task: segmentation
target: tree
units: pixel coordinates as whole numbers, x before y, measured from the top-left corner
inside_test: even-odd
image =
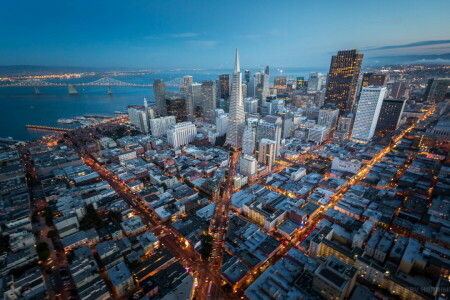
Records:
[[[105,223],[102,218],[98,215],[96,211],[93,207],[92,205],[88,205],[86,210],[86,214],[83,218],[80,223],[80,229],[83,230],[87,230],[93,228],[101,228],[105,226]]]
[[[51,238],[50,239],[58,236],[57,232],[53,230],[49,231],[47,234],[47,238]]]
[[[43,261],[47,259],[50,255],[50,251],[47,243],[43,242],[37,244],[37,252],[39,259]]]

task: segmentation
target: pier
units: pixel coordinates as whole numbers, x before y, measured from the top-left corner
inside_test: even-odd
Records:
[[[60,132],[68,132],[72,131],[72,129],[56,127],[45,126],[37,125],[26,125],[25,127],[28,129],[43,130],[47,131]]]

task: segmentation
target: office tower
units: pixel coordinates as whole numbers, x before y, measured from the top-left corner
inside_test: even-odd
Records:
[[[175,116],[167,116],[165,117],[155,118],[149,120],[151,133],[153,137],[159,137],[166,134],[169,127],[176,124],[176,120]]]
[[[306,82],[304,78],[305,77],[297,77],[296,80],[296,89],[298,90],[304,88],[306,84]]]
[[[277,91],[277,94],[281,94],[285,93],[287,86],[287,77],[283,76],[279,76],[274,78],[274,87]]]
[[[226,134],[228,129],[228,114],[223,112],[221,109],[222,113],[217,116],[216,115],[215,122],[216,126],[219,136],[222,136]]]
[[[348,138],[350,135],[351,128],[353,120],[354,114],[351,113],[347,115],[339,117],[337,127],[333,134],[333,138],[339,140],[337,141],[342,141]]]
[[[242,146],[242,138],[244,127],[244,123],[245,119],[244,114],[244,108],[243,103],[241,81],[242,83],[242,75],[240,71],[239,56],[238,49],[236,49],[235,67],[234,68],[233,79],[231,87],[230,102],[230,107],[228,129],[226,144],[234,148],[238,148]]]
[[[191,122],[181,122],[183,123],[178,123],[169,127],[167,131],[167,139],[168,143],[171,147],[176,148],[188,144],[194,140],[197,134],[197,130],[195,125]]]
[[[387,79],[387,75],[383,74],[378,74],[372,73],[368,72],[370,73],[364,73],[362,79],[361,84],[358,95],[359,95],[364,87],[371,86],[385,86]],[[356,109],[353,110],[356,111]]]
[[[187,94],[189,99],[188,103],[189,105],[188,110],[188,114],[189,118],[193,119],[196,117],[202,117],[203,93],[202,95],[202,85],[198,83],[193,83],[188,86],[188,92]]]
[[[244,75],[245,73],[244,78],[244,80],[247,85],[250,83],[251,75],[251,70],[247,69],[246,68]]]
[[[331,129],[335,128],[336,126],[339,114],[339,109],[336,105],[332,104],[327,104],[323,106],[322,106],[319,111],[318,121],[318,125],[324,125]]]
[[[269,94],[269,75],[265,73],[261,72],[256,72],[254,76],[254,80],[255,92],[254,91],[255,98],[260,99],[263,104],[266,100],[266,99]]]
[[[216,86],[214,81],[210,80],[203,80],[202,83],[202,87],[203,103],[202,108],[203,116],[203,120],[208,123],[213,124],[214,124],[215,120],[214,115],[214,111],[216,108]]]
[[[268,166],[269,171],[271,171],[276,158],[276,142],[272,140],[268,139],[263,139],[259,141],[258,148],[257,158],[259,162],[263,164]]]
[[[148,117],[147,113],[143,110],[142,110],[135,108],[129,108],[128,111],[130,122],[133,125],[140,131],[144,133],[149,133],[148,118]]]
[[[167,114],[166,103],[165,98],[166,100],[166,88],[164,83],[162,79],[155,79],[153,84],[154,94],[157,111],[160,116],[166,116]]]
[[[328,135],[330,131],[329,127],[322,125],[315,125],[308,129],[308,136],[307,140],[315,142],[316,144],[320,144],[324,142],[328,137]]]
[[[228,100],[230,96],[230,75],[228,74],[223,74],[219,75],[219,88],[220,92],[219,97],[222,99]]]
[[[245,98],[244,103],[244,112],[247,113],[252,114],[256,114],[258,111],[258,100],[253,98]]]
[[[445,101],[448,89],[449,89],[450,85],[450,78],[432,78],[434,79],[429,79],[425,92],[424,97],[424,101],[431,102],[435,103]]]
[[[397,129],[399,125],[406,101],[402,99],[385,99],[382,104],[380,112],[375,131],[378,134],[382,134],[391,133]]]
[[[263,139],[269,139],[275,142],[276,146],[275,147],[275,155],[278,156],[279,152],[281,137],[281,131],[282,121],[281,117],[269,115],[259,120],[256,133],[256,142],[259,143]]]
[[[348,114],[351,111],[355,96],[356,88],[362,62],[363,56],[358,50],[346,50],[344,51],[339,51],[337,55],[332,57],[327,83],[327,87],[325,99],[325,104],[330,103],[338,105],[340,109],[340,115]]]
[[[397,81],[391,84],[389,84],[390,88],[389,97],[394,99],[398,99],[403,98],[405,93],[406,87],[406,82],[403,80],[399,81]]]
[[[250,80],[247,84],[247,96],[250,97],[255,97],[255,78],[254,76],[250,76]]]
[[[223,99],[219,99],[218,104],[218,108],[222,109],[226,112],[229,112],[229,104],[227,100]]]
[[[192,84],[193,84],[193,76],[189,75],[187,75],[183,77],[183,83],[185,84],[182,84],[186,87],[187,87]]]
[[[187,109],[186,100],[183,96],[175,94],[168,97],[166,97],[166,103],[167,115],[175,116],[177,122],[186,122],[188,119],[188,114]]]
[[[269,76],[270,74],[270,70],[268,64],[265,69],[264,75],[265,74]]]
[[[292,130],[294,126],[293,115],[290,113],[283,113],[281,114],[282,122],[282,127],[281,138],[284,139],[290,137],[291,135]]]
[[[247,84],[243,83],[242,84],[242,95],[243,99],[247,98],[247,94],[248,96],[247,92],[248,88],[247,89]]]
[[[386,87],[371,87],[366,87],[362,90],[355,118],[351,139],[358,142],[367,143],[373,137],[380,112],[383,100],[387,91]]]
[[[243,154],[253,155],[254,151],[255,151],[256,139],[256,132],[257,128],[258,120],[257,118],[250,118],[246,119],[246,124],[243,135],[242,150]]]
[[[309,73],[308,87],[307,89],[308,93],[313,93],[321,90],[321,88],[324,82],[324,78],[322,73],[318,72],[313,72]]]
[[[245,154],[240,156],[239,164],[240,168],[240,173],[243,175],[248,176],[252,176],[256,175],[257,169],[257,161],[254,157],[250,155]]]

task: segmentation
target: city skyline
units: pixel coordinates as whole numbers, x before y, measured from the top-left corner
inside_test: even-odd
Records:
[[[0,65],[27,65],[101,67],[166,68],[221,68],[232,65],[232,57],[226,54],[239,47],[247,67],[255,67],[263,64],[281,67],[328,67],[330,55],[341,49],[360,49],[365,56],[366,64],[383,63],[397,56],[402,63],[418,61],[440,63],[448,63],[450,48],[450,41],[445,29],[450,27],[450,22],[444,13],[450,9],[450,2],[444,1],[418,2],[404,1],[368,3],[363,5],[351,0],[344,5],[330,2],[326,5],[288,1],[275,5],[268,2],[254,3],[229,2],[225,5],[209,2],[186,3],[178,1],[151,3],[135,1],[126,5],[114,0],[106,3],[62,3],[52,0],[41,2],[25,1],[20,6],[12,1],[0,4],[0,28],[9,28],[2,33],[4,37],[0,43]],[[242,21],[230,23],[231,18]],[[28,9],[22,10],[24,3]],[[388,4],[389,9],[381,9]],[[281,12],[274,16],[273,11]]]

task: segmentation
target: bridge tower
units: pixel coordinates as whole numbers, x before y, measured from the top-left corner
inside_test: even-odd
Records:
[[[75,87],[76,86],[74,86],[70,84],[68,86],[68,91],[70,95],[77,95],[78,93],[78,92]]]
[[[35,95],[40,95],[41,93],[38,87],[36,85],[34,88]]]
[[[108,90],[107,94],[110,95],[112,95],[112,91],[111,86],[108,86]]]

